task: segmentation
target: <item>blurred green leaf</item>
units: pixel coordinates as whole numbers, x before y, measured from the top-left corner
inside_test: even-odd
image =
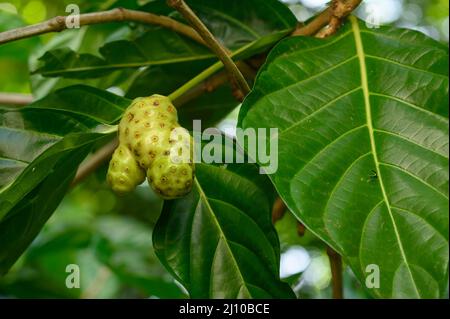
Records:
[[[73,178],[78,166],[90,151],[93,144],[109,139],[111,128],[106,124],[112,124],[128,104],[128,100],[100,90],[83,86],[75,86],[58,91],[22,109],[0,109],[0,174],[2,178],[2,188],[0,192],[0,260],[0,273],[5,273],[35,237],[64,196]]]

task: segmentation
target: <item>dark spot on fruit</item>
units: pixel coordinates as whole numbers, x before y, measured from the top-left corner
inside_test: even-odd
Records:
[[[141,137],[141,134],[138,132],[136,132],[134,136],[136,139]]]
[[[156,143],[157,141],[158,143],[159,137],[155,135],[154,135],[151,137],[152,142]]]
[[[166,176],[162,176],[161,179],[161,181],[162,183],[166,183],[167,181],[168,180]]]
[[[161,122],[160,121],[159,125],[162,129],[163,128],[166,126],[165,123]]]
[[[147,122],[143,125],[147,128],[148,128],[152,125],[148,122]]]
[[[163,153],[165,156],[169,156],[170,155],[170,151],[166,151]]]
[[[126,128],[125,133],[126,136],[130,135],[129,134],[129,128]]]
[[[159,106],[160,104],[161,103],[157,100],[156,99],[153,103],[154,106]]]
[[[137,124],[141,121],[137,119],[133,122]]]
[[[134,114],[133,113],[129,113],[128,112],[127,117],[128,122],[131,122],[134,118]]]

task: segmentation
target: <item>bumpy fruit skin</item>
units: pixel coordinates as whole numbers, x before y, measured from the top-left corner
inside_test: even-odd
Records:
[[[169,98],[159,95],[154,95],[150,97],[135,99],[125,112],[119,126],[119,147],[116,151],[111,161],[108,173],[108,180],[115,191],[119,193],[129,192],[145,180],[145,172],[152,189],[164,199],[174,199],[185,195],[191,191],[194,174],[193,155],[193,145],[191,135],[178,124],[177,113]],[[191,152],[185,150],[190,147]],[[182,156],[178,155],[181,151]],[[126,153],[126,162],[124,157]]]
[[[173,199],[184,196],[191,191],[194,173],[194,168],[192,164],[186,163],[172,163],[170,157],[166,156],[162,156],[155,160],[147,172],[148,181],[155,192],[165,199]]]
[[[142,183],[145,179],[145,172],[138,164],[127,147],[120,145],[115,151],[110,162],[107,177],[108,182],[111,186],[114,191],[119,194],[124,194],[133,190],[138,185]]]

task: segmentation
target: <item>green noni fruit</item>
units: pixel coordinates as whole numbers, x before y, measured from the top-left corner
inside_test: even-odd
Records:
[[[129,192],[135,189],[136,186],[142,183],[145,179],[145,172],[138,164],[129,149],[123,145],[120,145],[115,151],[110,162],[107,177],[107,181],[115,192],[122,194]]]
[[[164,199],[172,199],[186,195],[191,189],[194,176],[194,171],[192,151],[192,139],[187,131],[178,124],[177,112],[169,98],[159,95],[154,95],[150,97],[135,99],[125,112],[119,125],[119,148],[121,152],[120,156],[115,153],[111,161],[108,173],[108,179],[113,189],[117,192],[122,193],[131,191],[145,179],[145,171],[152,188]],[[126,153],[128,157],[127,165],[121,165],[119,159]],[[131,176],[129,171],[138,172],[138,174]],[[191,146],[191,152],[185,150]],[[121,172],[125,167],[128,172]],[[183,156],[178,155],[183,150]]]
[[[161,156],[154,161],[147,173],[148,182],[156,193],[165,199],[172,199],[184,196],[190,192],[192,187],[194,172],[193,164],[187,163],[172,163],[170,156]]]

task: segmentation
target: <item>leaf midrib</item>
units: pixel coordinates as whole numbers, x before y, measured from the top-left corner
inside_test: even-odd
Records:
[[[76,67],[70,67],[62,69],[58,69],[50,71],[39,72],[39,70],[35,71],[41,75],[48,76],[62,74],[66,74],[91,71],[104,70],[108,71],[111,70],[127,68],[136,68],[144,66],[158,65],[171,64],[176,63],[193,61],[210,58],[213,58],[214,56],[210,54],[205,55],[199,55],[188,57],[179,58],[173,59],[161,60],[147,61],[127,63],[117,64],[111,64],[98,66]]]
[[[357,54],[359,60],[361,76],[361,81],[363,92],[368,131],[369,133],[371,148],[377,173],[380,187],[387,210],[393,226],[394,231],[402,258],[404,261],[412,282],[416,294],[419,298],[421,297],[417,287],[405,253],[398,229],[392,211],[390,202],[384,184],[380,168],[380,163],[377,151],[373,125],[371,104],[370,99],[370,94],[367,69],[366,64],[366,58],[358,20],[352,15],[350,19],[354,35]]]
[[[197,178],[195,178],[194,181],[197,186],[198,191],[200,196],[200,198],[205,204],[212,217],[214,222],[216,226],[220,232],[219,239],[217,245],[217,246],[220,244],[220,240],[224,240],[225,245],[227,248],[233,260],[233,262],[235,266],[238,270],[238,274],[242,283],[242,285],[246,286],[246,282],[242,275],[242,274],[239,269],[237,262],[231,249],[226,238],[222,229],[219,222],[216,217],[206,195],[203,190]],[[214,259],[211,264],[214,265]],[[214,257],[215,259],[216,252],[214,253]],[[209,284],[211,288],[211,281]],[[246,287],[247,291],[249,292],[248,288]]]

